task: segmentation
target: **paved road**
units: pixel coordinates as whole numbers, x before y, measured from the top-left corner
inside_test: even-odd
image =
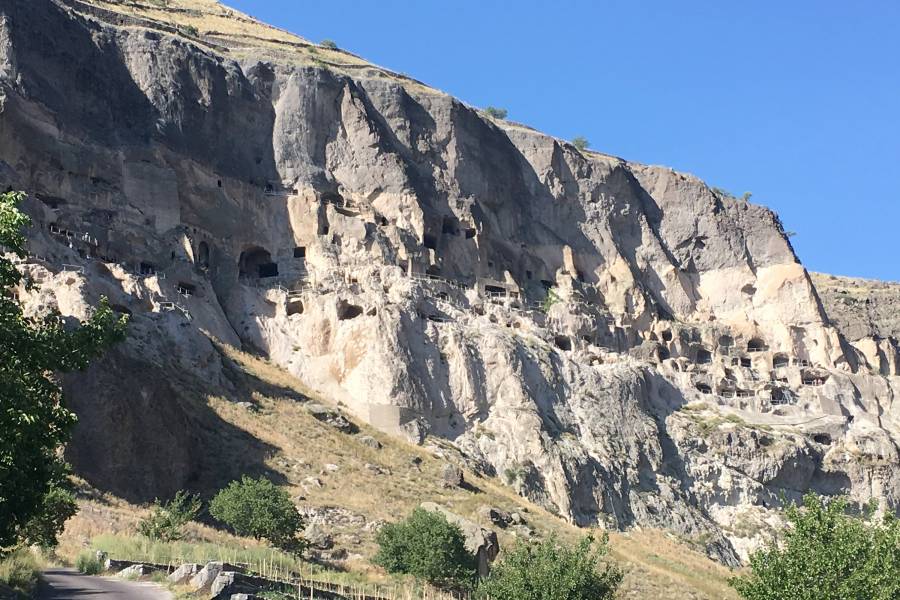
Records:
[[[135,582],[119,579],[84,575],[72,569],[61,568],[44,571],[44,582],[39,586],[35,599],[41,600],[173,600],[173,596],[167,591],[158,585],[142,582]]]

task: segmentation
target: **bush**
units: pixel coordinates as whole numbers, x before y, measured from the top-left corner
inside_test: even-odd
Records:
[[[846,501],[838,500],[827,503],[814,494],[806,494],[801,507],[795,505],[788,508],[786,514],[790,527],[776,540],[750,556],[750,575],[731,579],[730,583],[746,600],[844,600],[884,600],[900,598],[900,522],[891,515],[880,521],[868,522],[862,518],[846,515]]]
[[[600,565],[608,551],[606,535],[597,545],[591,536],[587,536],[574,546],[561,543],[552,537],[542,542],[519,542],[495,564],[490,576],[479,584],[475,596],[479,600],[499,600],[503,599],[530,600],[600,600],[613,598],[623,578],[623,572],[615,566],[607,564],[601,569]]]
[[[198,496],[192,496],[183,491],[179,491],[171,502],[164,504],[156,501],[150,515],[141,521],[139,525],[139,532],[151,540],[174,541],[181,539],[183,526],[195,518],[201,507],[201,502]]]
[[[5,585],[23,594],[29,594],[37,582],[41,571],[40,563],[34,553],[29,548],[18,548],[0,560],[0,583]]]
[[[375,563],[385,568],[388,572],[410,574],[419,579],[440,587],[460,588],[469,586],[474,581],[476,572],[475,558],[465,547],[465,539],[459,527],[448,522],[443,514],[417,508],[403,521],[383,526],[375,537],[380,548],[374,558]]]
[[[579,151],[583,151],[587,149],[590,145],[589,141],[585,137],[581,136],[576,136],[571,142],[573,146],[579,150]]]
[[[337,45],[334,41],[329,39],[326,39],[321,41],[319,45],[324,48],[329,49],[335,50],[339,48]]]
[[[54,548],[58,543],[58,535],[63,531],[66,521],[77,513],[78,507],[73,493],[60,485],[52,483],[49,491],[45,494],[40,509],[18,533],[24,545],[35,545],[45,549]]]
[[[190,36],[194,37],[198,37],[199,36],[199,32],[197,28],[196,27],[191,25],[188,25],[184,27],[184,32]]]
[[[103,566],[94,552],[81,552],[76,559],[75,568],[81,573],[89,575],[97,575],[103,571]]]
[[[238,535],[267,540],[275,546],[288,551],[297,552],[302,551],[304,544],[298,534],[303,527],[303,520],[286,491],[279,488],[263,476],[256,480],[244,475],[240,482],[233,481],[213,498],[209,506],[209,512],[216,519],[232,528]]]
[[[500,108],[489,106],[484,109],[484,112],[493,118],[498,119],[506,119],[508,112],[505,108]]]

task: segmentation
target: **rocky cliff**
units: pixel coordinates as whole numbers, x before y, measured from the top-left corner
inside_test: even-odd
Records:
[[[0,13],[0,184],[29,192],[31,258],[22,266],[36,286],[20,293],[32,311],[55,309],[78,318],[102,294],[133,319],[133,334],[109,365],[126,378],[100,368],[73,380],[68,389],[84,423],[70,453],[76,467],[96,480],[160,458],[178,469],[148,468],[131,495],[148,497],[200,481],[201,462],[185,457],[202,451],[201,421],[171,400],[186,378],[227,389],[229,375],[210,338],[260,352],[378,429],[419,441],[430,435],[451,440],[472,466],[579,525],[666,527],[705,546],[710,554],[734,564],[775,519],[772,509],[808,490],[880,501],[882,509],[896,511],[900,500],[896,347],[831,324],[813,282],[793,252],[776,215],[763,207],[717,193],[693,176],[587,151],[514,123],[496,120],[435,89],[337,50],[318,47],[207,0],[132,1],[1,0]],[[162,454],[148,453],[141,426],[153,405],[164,407],[170,422]],[[116,452],[90,452],[110,441]]]

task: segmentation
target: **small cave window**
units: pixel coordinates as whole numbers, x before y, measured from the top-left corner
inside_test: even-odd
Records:
[[[697,385],[696,383],[696,388],[700,393],[705,394],[710,394],[712,393],[712,389],[708,384],[702,383],[698,383]]]
[[[719,347],[725,349],[731,349],[734,345],[734,338],[729,335],[721,335],[718,342]]]
[[[763,352],[766,348],[765,343],[762,339],[758,338],[753,338],[748,342],[747,349],[748,352]]]
[[[288,316],[292,315],[301,314],[304,312],[304,307],[302,302],[299,298],[289,299],[286,306],[286,311]]]
[[[526,277],[528,280],[532,280],[533,278],[533,272],[529,270],[526,270]]]
[[[426,275],[431,276],[437,277],[441,275],[441,269],[436,265],[430,265],[426,270]]]
[[[554,342],[555,346],[561,350],[566,351],[571,351],[572,347],[572,343],[569,337],[557,335],[558,336],[554,336]]]
[[[700,348],[697,352],[697,364],[710,364],[712,361],[712,355],[709,351],[704,348]]]
[[[357,305],[352,304],[345,301],[340,301],[337,306],[337,316],[338,320],[346,320],[353,319],[363,314],[363,308]]]
[[[306,248],[304,247],[298,246],[293,249],[293,256],[294,258],[298,258],[305,259],[306,255]]]
[[[548,280],[541,280],[541,284],[546,290],[550,290],[553,286],[553,282],[552,282]]]
[[[436,250],[438,243],[436,236],[432,234],[425,234],[424,236],[423,243],[424,247],[429,249]]]
[[[673,335],[671,330],[664,330],[661,335],[664,342],[671,342],[673,338]]]
[[[833,442],[829,434],[823,433],[818,433],[813,436],[813,439],[816,443],[824,445],[829,445]]]
[[[156,267],[153,263],[145,262],[140,262],[139,267],[139,273],[142,275],[155,275],[157,271]]]
[[[657,356],[660,361],[666,360],[670,358],[670,353],[668,349],[660,345],[657,349]]]
[[[256,246],[248,249],[242,252],[239,258],[239,275],[245,277],[257,277],[261,278],[278,276],[278,265],[272,261],[271,254],[263,248]]]
[[[442,234],[458,235],[459,231],[456,219],[451,217],[444,217],[442,223]]]
[[[181,295],[186,297],[193,296],[196,291],[196,286],[190,283],[184,282],[178,282],[176,285],[176,291]]]
[[[773,368],[779,368],[788,367],[790,363],[789,357],[785,354],[776,354],[773,358]]]
[[[467,228],[465,231],[465,238],[467,239],[471,239],[475,237],[477,232],[475,228]]]
[[[200,268],[204,269],[208,269],[210,264],[210,249],[208,243],[202,240],[198,245],[197,258],[197,263]]]
[[[217,182],[217,186],[218,188],[222,188],[223,184],[221,179],[218,179]]]
[[[751,368],[752,366],[752,362],[750,358],[746,357],[741,357],[740,360],[740,366],[746,368]]]

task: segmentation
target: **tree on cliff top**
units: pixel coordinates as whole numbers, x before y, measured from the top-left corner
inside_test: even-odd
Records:
[[[74,501],[66,489],[66,467],[60,457],[61,446],[68,440],[77,417],[64,406],[61,390],[53,374],[83,369],[106,348],[123,337],[126,320],[115,315],[104,299],[89,320],[76,327],[68,327],[58,313],[43,317],[25,316],[16,297],[16,289],[22,282],[22,275],[12,261],[0,254],[0,550],[22,543],[53,544],[66,518],[74,512]],[[21,258],[25,258],[23,229],[31,222],[17,207],[24,195],[16,192],[0,194],[0,244],[5,250]]]
[[[894,600],[900,597],[900,522],[891,515],[882,520],[869,521],[846,514],[846,501],[838,500],[827,503],[814,494],[804,496],[803,506],[791,506],[786,511],[789,524],[781,539],[773,542],[753,554],[750,559],[751,573],[730,582],[742,597],[748,600]]]

